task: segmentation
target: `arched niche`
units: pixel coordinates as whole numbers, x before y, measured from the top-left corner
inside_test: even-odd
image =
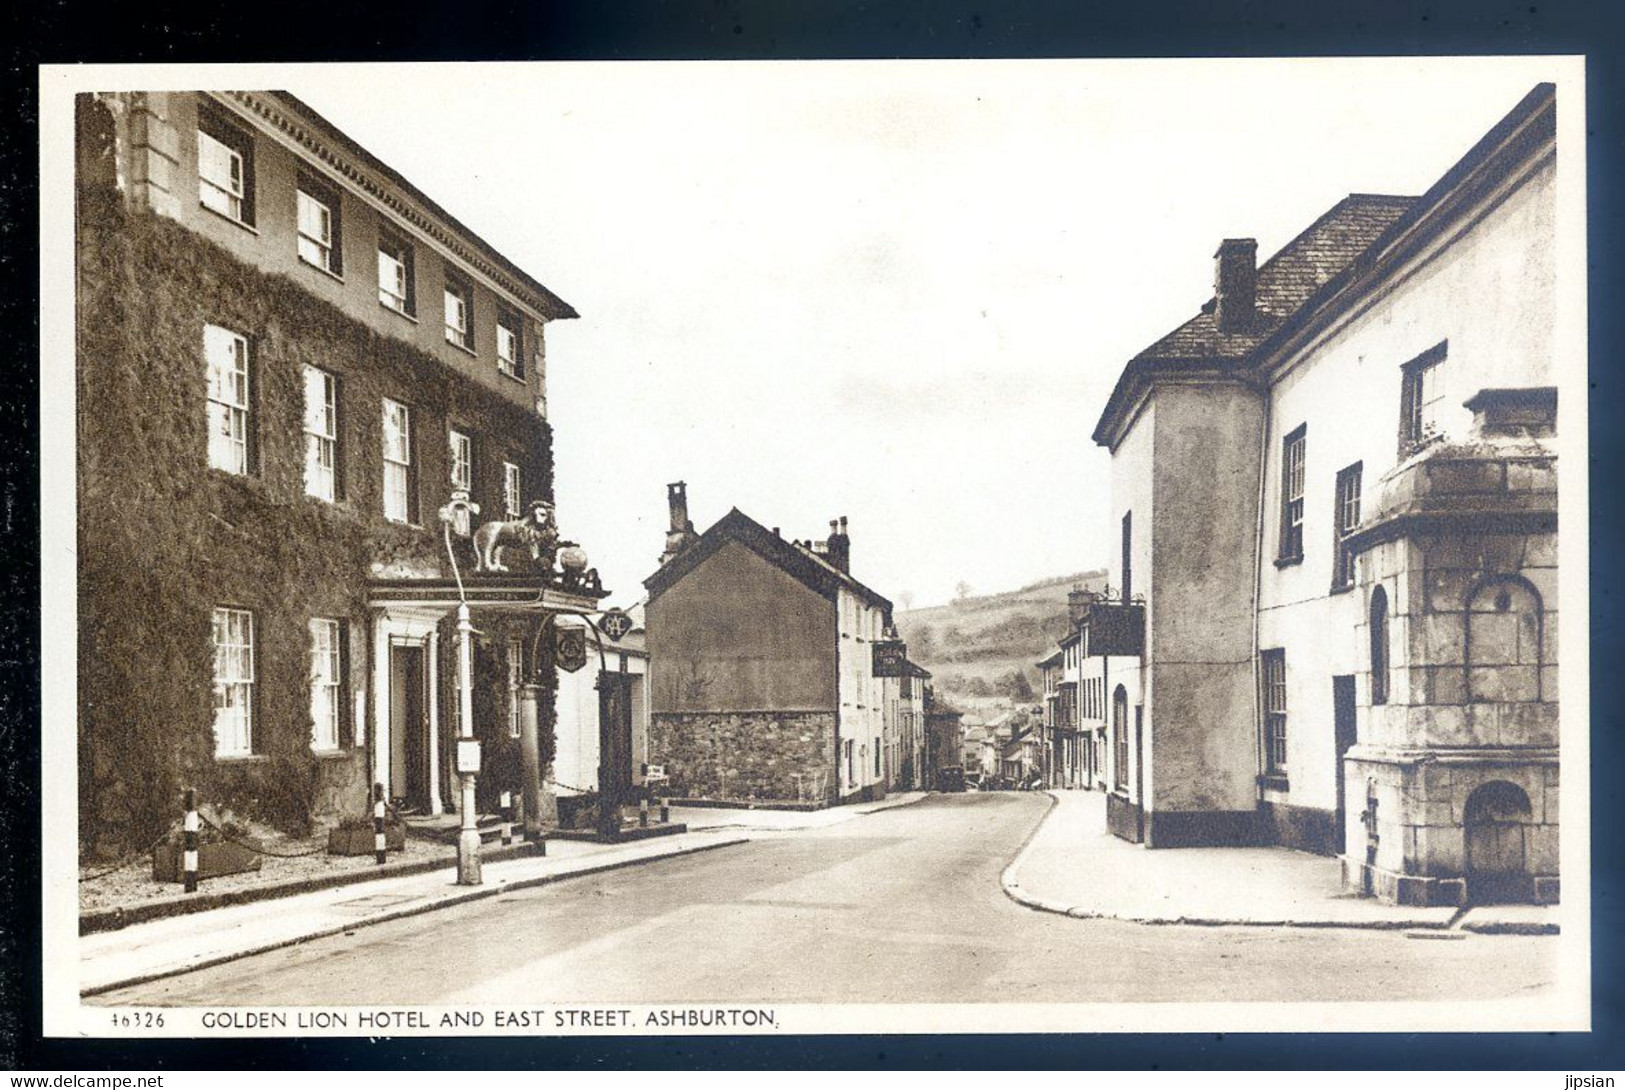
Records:
[[[1528,863],[1528,833],[1532,818],[1532,806],[1527,794],[1520,786],[1504,780],[1492,780],[1479,786],[1469,796],[1464,807],[1465,865],[1468,897],[1474,904],[1529,900],[1532,888],[1532,880]]]
[[[1487,576],[1473,585],[1465,599],[1465,688],[1469,701],[1477,703],[1530,703],[1542,700],[1541,667],[1543,663],[1544,609],[1540,593],[1528,580],[1516,574]]]

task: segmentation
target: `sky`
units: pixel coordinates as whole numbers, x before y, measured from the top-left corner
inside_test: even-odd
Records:
[[[585,545],[619,604],[635,602],[664,545],[667,481],[687,481],[691,518],[702,531],[734,506],[788,537],[825,536],[830,518],[849,517],[854,575],[901,605],[943,603],[963,584],[985,593],[1104,565],[1109,554],[1109,455],[1088,438],[1123,363],[1193,313],[1212,295],[1212,254],[1223,237],[1256,237],[1261,262],[1348,192],[1421,194],[1556,64],[1545,58],[1402,59],[1376,61],[1028,61],[290,66],[284,84],[580,311],[547,327],[547,377],[560,529]]]

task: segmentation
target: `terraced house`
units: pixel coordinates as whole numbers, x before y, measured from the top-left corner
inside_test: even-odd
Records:
[[[363,812],[374,780],[405,808],[433,814],[454,806],[453,751],[459,704],[449,615],[458,600],[439,511],[456,490],[468,493],[487,519],[518,519],[552,495],[551,431],[547,420],[545,326],[576,312],[402,177],[292,95],[277,91],[81,95],[77,111],[78,512],[81,821],[87,845],[148,839],[173,816],[182,786],[253,819],[294,827],[327,815]],[[559,599],[539,573],[475,574],[472,549],[450,534],[479,622],[472,699],[474,727],[485,750],[481,802],[516,784],[521,745],[520,692],[534,681],[550,686],[541,632]],[[551,691],[543,692],[541,748],[550,747]]]
[[[888,786],[887,677],[899,678],[908,663],[900,642],[892,640],[892,603],[851,575],[851,542],[844,520],[832,520],[827,540],[792,540],[733,509],[700,535],[688,518],[686,484],[668,486],[670,526],[660,568],[647,578],[646,639],[650,665],[649,761],[665,767],[673,795],[711,800],[747,800],[818,805],[883,797]]]
[[[1112,453],[1112,521],[1122,533],[1110,580],[1122,593],[1094,609],[1103,617],[1139,603],[1134,656],[1106,659],[1112,829],[1151,847],[1265,842],[1342,856],[1350,888],[1413,904],[1498,899],[1555,900],[1558,894],[1557,508],[1555,443],[1558,375],[1583,371],[1582,342],[1559,338],[1556,93],[1539,85],[1421,197],[1349,195],[1260,266],[1252,239],[1226,239],[1216,252],[1215,295],[1197,315],[1132,359],[1122,373],[1093,434]]]

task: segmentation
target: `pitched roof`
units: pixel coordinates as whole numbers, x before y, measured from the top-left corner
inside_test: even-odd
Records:
[[[888,624],[892,607],[890,601],[811,551],[773,533],[735,507],[643,582],[651,602],[730,542],[737,542],[825,597],[834,599],[839,589],[846,589],[887,614]]]
[[[392,167],[385,163],[305,102],[286,90],[274,90],[255,95],[233,92],[236,97],[270,99],[300,118],[304,123],[321,129],[368,169],[387,179],[390,184],[409,195],[414,201],[477,249],[483,256],[515,280],[534,297],[529,302],[551,319],[571,319],[579,316],[572,306],[559,297],[455,217]]]
[[[1094,430],[1094,442],[1104,444],[1110,421],[1127,406],[1144,376],[1164,371],[1239,367],[1274,330],[1303,307],[1318,290],[1344,270],[1415,203],[1415,197],[1353,193],[1327,211],[1258,268],[1256,296],[1257,318],[1245,331],[1221,332],[1216,321],[1214,298],[1206,301],[1199,313],[1133,357],[1121,375]]]
[[[1419,198],[1355,194],[1340,202],[1259,268],[1257,300],[1262,322],[1244,334],[1220,334],[1213,319],[1211,299],[1198,315],[1129,360],[1091,436],[1098,445],[1112,446],[1114,430],[1151,375],[1181,371],[1224,371],[1268,365],[1269,356],[1309,326],[1343,310],[1420,245],[1422,239],[1448,231],[1478,195],[1547,150],[1555,138],[1555,84],[1539,83]]]
[[[1215,300],[1210,299],[1194,317],[1144,350],[1136,359],[1243,359],[1282,321],[1291,316],[1322,286],[1343,270],[1414,203],[1415,197],[1363,194],[1352,194],[1331,208],[1258,268],[1256,298],[1258,320],[1245,332],[1221,333],[1215,318]]]

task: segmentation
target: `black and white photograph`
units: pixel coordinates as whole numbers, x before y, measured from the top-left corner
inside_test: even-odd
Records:
[[[44,66],[40,71],[44,1017],[50,1035],[107,1038],[1584,1030],[1591,1025],[1585,63],[1579,56],[1371,58]]]

